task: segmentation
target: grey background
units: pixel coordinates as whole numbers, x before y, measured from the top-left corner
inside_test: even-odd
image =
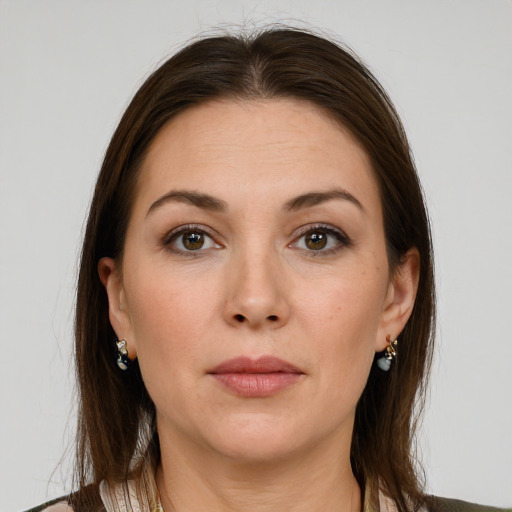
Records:
[[[251,2],[230,0],[148,1],[0,0],[0,352],[1,356],[0,389],[0,510],[19,510],[65,492],[69,482],[70,442],[73,436],[75,398],[71,358],[72,308],[79,243],[93,183],[109,138],[128,101],[150,71],[189,38],[213,26],[240,24],[248,28],[279,20],[301,26],[301,21],[337,36],[353,47],[368,63],[390,93],[400,112],[409,134],[428,201],[434,228],[439,296],[439,341],[429,407],[419,441],[431,492],[497,505],[512,505],[512,293],[512,201],[512,94],[512,2],[505,0],[398,1],[280,0]]]

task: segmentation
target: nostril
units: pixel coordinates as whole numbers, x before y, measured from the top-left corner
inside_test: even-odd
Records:
[[[241,323],[244,322],[245,318],[244,316],[240,314],[236,314],[235,317],[236,320]]]
[[[275,315],[271,315],[267,317],[269,319],[267,320],[273,321],[277,321],[278,319],[279,318]]]

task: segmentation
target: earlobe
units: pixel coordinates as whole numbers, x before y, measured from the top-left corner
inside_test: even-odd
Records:
[[[417,249],[413,247],[403,256],[390,281],[378,337],[376,341],[376,351],[380,351],[384,350],[387,344],[386,337],[390,335],[392,339],[396,339],[405,326],[412,312],[414,305],[419,282],[420,262],[420,257]]]
[[[131,324],[125,301],[125,297],[123,283],[121,272],[115,260],[109,257],[102,257],[98,263],[98,271],[100,280],[105,288],[107,294],[109,307],[109,319],[118,339],[121,340],[125,339],[128,341],[131,337]],[[136,355],[134,343],[129,343],[129,359],[134,359]]]

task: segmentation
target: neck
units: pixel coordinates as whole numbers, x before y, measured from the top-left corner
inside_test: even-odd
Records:
[[[350,466],[349,454],[317,446],[312,450],[305,450],[277,461],[244,461],[234,460],[212,453],[176,450],[167,449],[165,441],[161,439],[161,463],[158,468],[156,477],[164,512],[191,512],[207,510],[211,512],[272,512],[285,510],[289,512],[360,512],[362,508],[361,492]]]

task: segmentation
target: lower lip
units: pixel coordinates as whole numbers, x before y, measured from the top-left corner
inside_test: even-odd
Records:
[[[297,373],[274,372],[272,373],[235,373],[211,374],[215,379],[230,391],[239,396],[246,397],[266,397],[271,396],[291,386],[299,381],[301,374]]]

